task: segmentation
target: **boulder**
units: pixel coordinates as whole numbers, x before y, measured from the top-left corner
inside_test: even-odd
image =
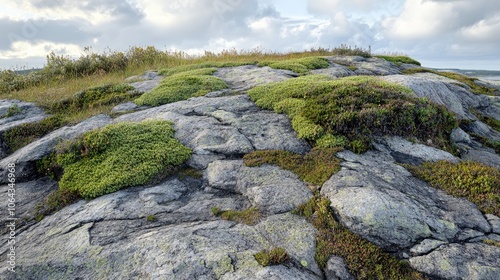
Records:
[[[278,82],[283,81],[292,77],[296,77],[299,75],[289,70],[274,69],[269,67],[260,67],[253,65],[244,65],[246,66],[231,67],[219,68],[217,72],[214,73],[214,76],[221,78],[230,86],[231,90],[239,92],[244,92],[256,86],[274,82]]]
[[[480,243],[466,243],[464,244],[454,244],[444,245],[435,250],[427,255],[414,257],[410,259],[410,265],[414,268],[438,279],[497,279],[500,274],[500,247],[493,246]]]

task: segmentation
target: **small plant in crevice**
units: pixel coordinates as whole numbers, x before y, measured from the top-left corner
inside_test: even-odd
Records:
[[[186,177],[190,177],[196,179],[202,179],[203,177],[203,171],[193,168],[186,167],[179,170],[178,174],[180,179],[185,179]]]
[[[490,239],[486,239],[482,241],[483,243],[494,246],[499,247],[500,247],[500,242],[495,240]]]
[[[260,221],[261,215],[260,211],[254,207],[242,211],[228,210],[222,210],[217,207],[211,207],[211,211],[214,216],[220,217],[225,220],[233,221],[249,225],[255,225]]]
[[[345,261],[350,272],[358,279],[426,279],[423,275],[412,269],[407,263],[397,259],[377,246],[365,240],[351,232],[337,221],[328,199],[315,195],[309,202],[298,207],[293,213],[304,216],[318,231],[316,246],[316,260],[320,268],[325,268],[330,257],[334,255],[342,257]]]
[[[402,165],[409,170],[412,174],[421,179],[428,182],[433,187],[443,190],[449,194],[455,196],[464,197],[477,205],[482,212],[494,214],[500,216],[500,170],[496,168],[484,165],[480,163],[469,161],[465,161],[457,163],[453,163],[446,161],[439,161],[437,162],[425,162],[419,166],[415,166],[406,164]]]
[[[22,109],[16,104],[13,105],[7,109],[7,112],[1,116],[0,117],[1,118],[8,118],[22,113]]]
[[[69,190],[58,189],[53,192],[42,202],[38,203],[35,207],[35,220],[40,221],[46,216],[58,211],[66,206],[71,204],[82,198],[76,192]]]
[[[270,250],[263,250],[259,252],[254,255],[255,260],[262,266],[266,267],[267,266],[277,265],[282,264],[290,259],[290,258],[286,250],[280,247],[277,247]]]
[[[151,222],[156,222],[158,220],[156,216],[154,215],[149,215],[146,217],[146,221]]]
[[[484,137],[474,133],[470,133],[470,137],[471,135],[475,141],[476,140],[480,142],[483,145],[490,148],[494,149],[497,154],[500,154],[500,142],[498,141],[493,141],[490,139],[486,137]]]
[[[333,148],[324,148],[318,147],[311,150],[308,154],[304,155],[296,154],[288,151],[278,150],[258,150],[245,155],[243,159],[245,165],[251,167],[260,166],[264,164],[275,164],[282,168],[290,171],[294,173],[302,180],[315,185],[320,186],[334,174],[340,170],[340,160],[334,155],[343,149],[339,147]]]

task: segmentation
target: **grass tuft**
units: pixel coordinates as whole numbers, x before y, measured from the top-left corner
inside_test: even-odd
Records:
[[[397,56],[379,55],[375,55],[375,57],[383,59],[390,62],[394,63],[399,66],[399,65],[404,64],[412,64],[416,65],[421,66],[421,63],[407,56]]]
[[[245,165],[251,167],[260,166],[264,164],[275,164],[282,168],[290,171],[296,174],[302,180],[309,183],[320,186],[334,174],[340,170],[340,160],[334,155],[343,148],[315,148],[305,155],[295,154],[289,151],[275,150],[261,150],[246,154],[243,158]]]
[[[267,267],[265,266],[277,265],[281,264],[289,260],[289,256],[285,249],[281,248],[282,247],[278,247],[271,250],[263,250],[259,252],[254,255],[255,260],[262,266]]]
[[[417,177],[428,182],[433,187],[443,190],[449,194],[455,196],[464,197],[477,205],[482,212],[494,214],[500,217],[500,170],[476,162],[466,161],[457,164],[446,161],[439,161],[437,162],[426,162],[419,166],[404,165],[409,171]]]
[[[259,66],[268,66],[275,69],[283,69],[292,71],[299,74],[307,74],[310,70],[328,68],[330,64],[326,58],[318,57],[304,57],[306,58],[293,59],[285,61],[263,61],[258,63]]]
[[[330,201],[326,198],[315,196],[307,203],[300,206],[294,213],[305,216],[307,220],[315,226],[318,231],[316,253],[315,257],[318,264],[321,268],[325,268],[330,257],[334,255],[344,258],[350,272],[358,279],[426,279],[423,275],[413,269],[406,263],[385,252],[380,248],[373,244],[352,233],[338,222],[330,206]]]
[[[177,166],[188,160],[191,154],[191,150],[180,143],[174,137],[174,130],[171,123],[166,121],[146,121],[141,123],[122,123],[109,125],[104,128],[85,133],[82,137],[68,142],[63,142],[58,146],[57,163],[64,169],[64,173],[59,183],[60,189],[75,192],[88,200],[127,187],[145,184],[155,179],[171,174]]]
[[[58,189],[49,195],[43,202],[39,203],[35,206],[35,221],[41,221],[44,217],[49,215],[60,210],[66,206],[71,204],[77,201],[82,198],[76,192],[68,190]]]

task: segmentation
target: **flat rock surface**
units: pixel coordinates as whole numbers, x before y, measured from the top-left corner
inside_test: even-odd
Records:
[[[275,69],[268,67],[260,67],[253,65],[247,65],[243,66],[221,68],[213,75],[224,80],[229,85],[232,90],[239,92],[245,92],[251,88],[273,82],[279,82],[294,77],[298,76],[298,74],[288,70]]]

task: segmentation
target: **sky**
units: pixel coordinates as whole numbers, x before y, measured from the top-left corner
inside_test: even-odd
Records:
[[[125,51],[132,46],[154,46],[160,50],[181,50],[191,54],[199,54],[205,51],[219,52],[225,49],[274,51],[283,52],[335,47],[343,44],[365,48],[371,47],[372,53],[381,54],[404,54],[418,60],[426,67],[492,70],[500,70],[500,0],[254,0],[24,0],[0,0],[0,69],[28,69],[42,67],[46,61],[46,55],[52,52],[74,58],[80,57],[89,46],[93,52],[114,51]]]

